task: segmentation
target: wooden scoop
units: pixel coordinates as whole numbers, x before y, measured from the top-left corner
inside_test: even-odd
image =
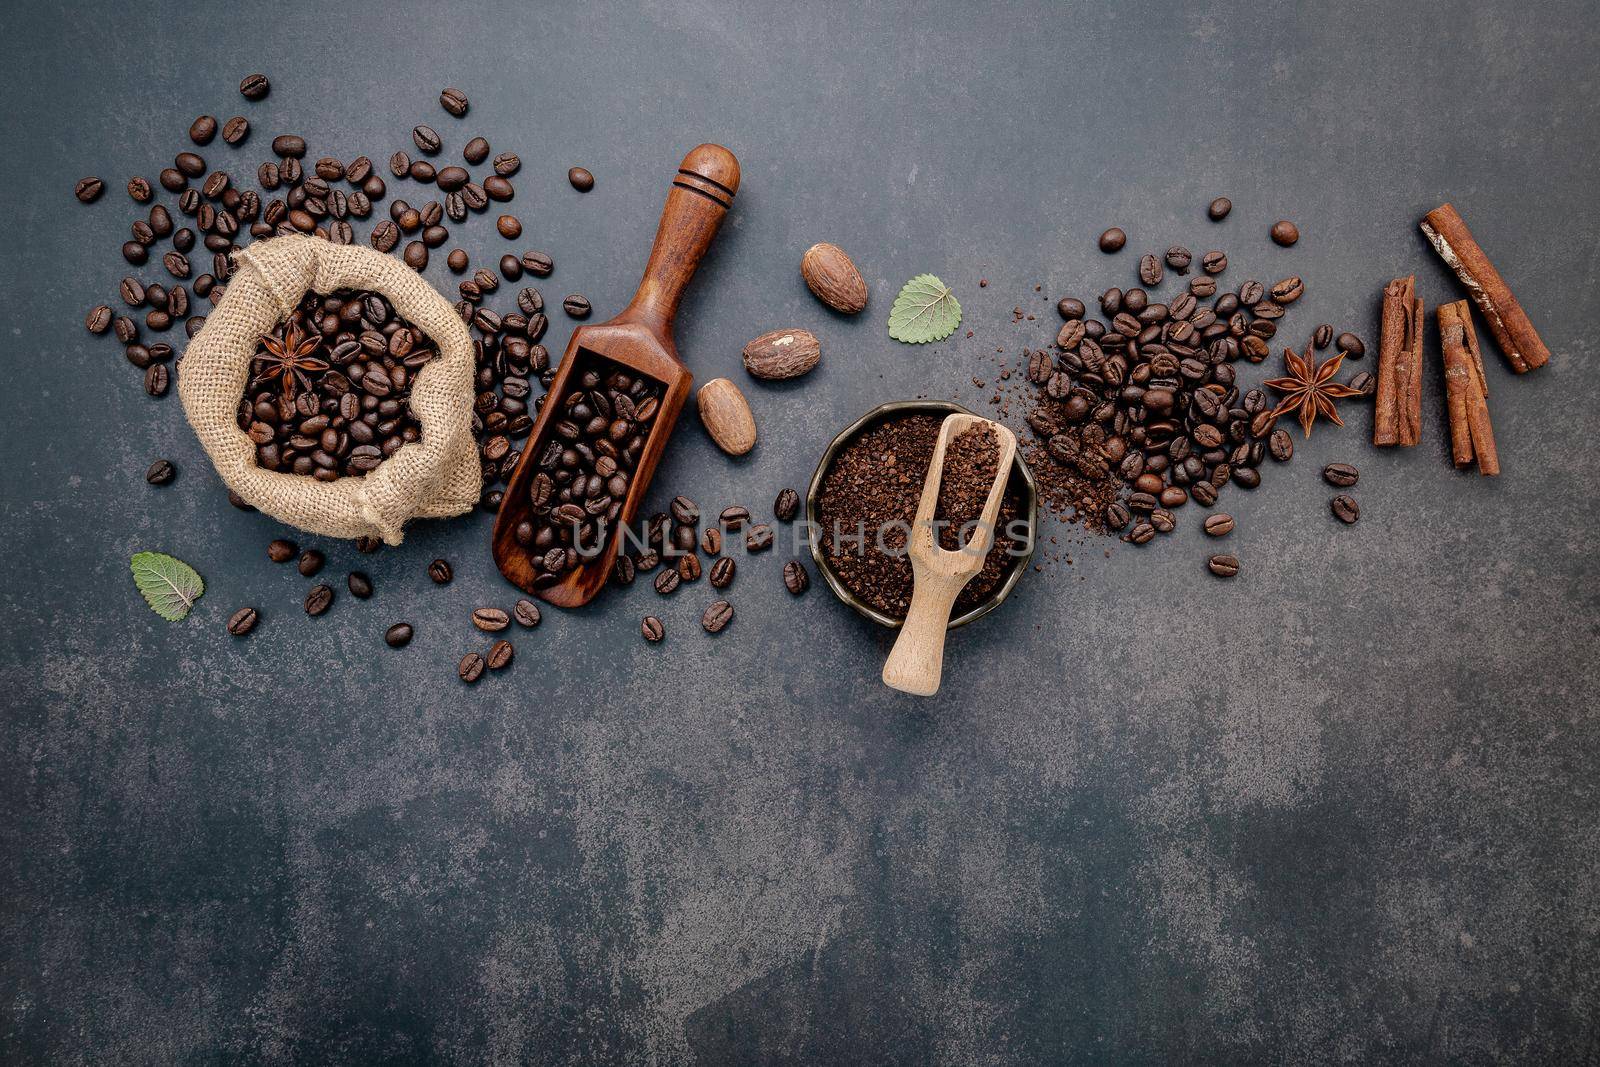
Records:
[[[1016,445],[1014,434],[1006,427],[974,415],[955,413],[943,421],[918,506],[908,548],[914,576],[913,595],[906,618],[882,672],[882,681],[892,688],[918,696],[933,696],[940,687],[944,644],[952,607],[963,588],[980,572],[993,543],[994,529],[1007,483],[1011,476]],[[947,446],[956,435],[983,423],[994,429],[1000,454],[996,475],[970,541],[960,550],[945,550],[935,541],[933,527]]]
[[[714,144],[703,144],[689,151],[672,180],[650,257],[634,299],[626,309],[607,323],[581,326],[574,331],[504,497],[493,531],[493,557],[502,574],[516,586],[560,607],[578,607],[590,601],[605,584],[619,550],[618,529],[634,520],[677,418],[694,382],[677,353],[672,329],[681,294],[695,272],[734,199],[740,180],[740,166],[731,151]],[[516,542],[514,530],[530,511],[529,493],[539,456],[550,439],[552,423],[561,417],[575,367],[593,367],[597,361],[608,361],[662,384],[660,406],[630,482],[621,513],[608,530],[606,548],[552,584],[539,584],[529,551]]]

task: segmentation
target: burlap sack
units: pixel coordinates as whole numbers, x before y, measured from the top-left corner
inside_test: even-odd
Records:
[[[469,334],[450,304],[417,273],[393,257],[363,247],[335,245],[311,236],[284,236],[258,242],[234,255],[237,270],[228,280],[224,296],[190,343],[178,369],[179,393],[188,419],[225,484],[247,502],[275,518],[306,531],[344,539],[375,535],[391,545],[401,543],[403,525],[412,518],[455,516],[471,509],[482,487],[480,463],[472,433],[474,351]],[[257,467],[254,444],[236,423],[237,406],[245,389],[258,339],[287,317],[309,288],[321,294],[343,288],[372,290],[389,298],[395,310],[433,340],[440,353],[415,375],[409,405],[421,426],[420,440],[405,445],[365,476],[345,476],[330,482]]]

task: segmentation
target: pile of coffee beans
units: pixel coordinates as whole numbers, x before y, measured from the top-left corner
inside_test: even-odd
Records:
[[[1284,462],[1293,455],[1293,441],[1273,416],[1274,400],[1260,389],[1241,389],[1234,364],[1266,360],[1286,309],[1306,291],[1301,278],[1289,276],[1269,286],[1253,279],[1224,290],[1217,279],[1229,266],[1226,253],[1212,250],[1196,258],[1186,247],[1173,246],[1160,255],[1148,252],[1138,260],[1139,287],[1107,289],[1098,300],[1101,318],[1092,318],[1083,300],[1064,297],[1057,306],[1063,321],[1053,349],[1027,353],[1027,376],[1039,389],[1028,423],[1042,445],[1030,454],[1092,486],[1125,483],[1131,492],[1102,499],[1100,513],[1083,516],[1090,526],[1124,534],[1124,540],[1141,545],[1176,528],[1175,510],[1191,501],[1210,508],[1228,483],[1250,490],[1262,483],[1261,466],[1267,455]],[[1189,275],[1194,265],[1201,270],[1165,299],[1154,294],[1165,280]],[[1340,349],[1353,358],[1365,352],[1361,340],[1347,332],[1336,338]],[[1324,349],[1335,341],[1331,326],[1317,327],[1312,347]],[[1227,215],[1219,200],[1209,208],[1213,219]],[[1055,478],[1044,472],[1040,480],[1047,488]]]
[[[542,446],[529,487],[529,516],[513,530],[517,543],[528,549],[540,583],[553,583],[579,566],[583,558],[599,552],[613,533],[660,405],[661,384],[603,360],[575,371],[575,387],[569,390],[559,417],[550,423],[552,436]]]
[[[410,385],[415,374],[438,353],[429,339],[395,312],[387,299],[375,292],[341,291],[325,296],[308,292],[283,325],[261,341],[237,415],[239,427],[255,442],[258,465],[266,469],[310,476],[325,481],[369,472],[405,444],[420,439],[421,428],[409,410]]]
[[[846,444],[825,474],[819,497],[820,538],[827,563],[845,586],[869,605],[891,617],[903,618],[908,610],[913,584],[912,566],[905,550],[943,419],[941,415],[920,413],[889,418],[870,427]],[[964,588],[954,604],[958,614],[980,604],[1002,583],[1018,559],[1011,554],[1021,546],[1010,534],[1013,523],[1025,514],[1019,487],[1013,479],[1003,497],[993,544],[981,570]],[[982,485],[985,496],[992,481],[992,477]]]

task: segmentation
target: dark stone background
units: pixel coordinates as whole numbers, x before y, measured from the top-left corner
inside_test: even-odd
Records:
[[[0,1055],[12,1062],[525,1060],[547,1062],[1597,1061],[1600,921],[1594,452],[1600,43],[1589,4],[1089,5],[183,5],[12,5],[0,47],[3,336],[0,654]],[[1046,560],[999,613],[952,638],[945,690],[918,703],[878,684],[888,641],[817,587],[795,602],[780,587],[778,554],[750,562],[731,590],[739,617],[718,640],[698,631],[704,584],[663,602],[644,584],[520,635],[513,669],[468,690],[453,677],[475,605],[512,601],[487,558],[487,517],[417,524],[402,548],[360,560],[379,592],[310,621],[299,610],[307,581],[264,558],[274,522],[229,508],[173,397],[150,401],[112,342],[83,332],[85,309],[116,294],[130,173],[156,174],[200,111],[252,118],[249,145],[204,154],[251,172],[276,132],[302,132],[318,154],[387,156],[426,120],[456,149],[476,132],[525,157],[514,209],[559,264],[546,296],[582,290],[605,315],[631,295],[673,166],[699,140],[727,143],[745,166],[739,202],[684,309],[678,340],[695,373],[746,384],[764,436],[751,459],[727,462],[688,415],[656,483],[717,508],[803,485],[830,434],[876,402],[922,394],[984,405],[1000,361],[1053,336],[1053,299],[1129,283],[1137,253],[1178,243],[1230,252],[1229,282],[1301,273],[1310,293],[1283,323],[1295,343],[1323,319],[1374,336],[1376,294],[1389,276],[1415,271],[1429,308],[1459,293],[1414,226],[1428,208],[1456,202],[1556,353],[1547,370],[1516,380],[1484,338],[1504,477],[1490,482],[1449,468],[1432,323],[1422,446],[1378,453],[1359,404],[1344,431],[1324,426],[1254,494],[1227,491],[1242,576],[1213,580],[1192,506],[1174,538],[1140,551],[1052,525]],[[925,270],[955,284],[967,314],[960,335],[924,349],[889,342],[883,323],[900,282]],[[781,324],[811,327],[826,346],[822,369],[788,389],[748,383],[738,365],[744,340]],[[126,557],[152,547],[193,562],[209,589],[188,622],[168,626],[139,602]],[[848,246],[873,287],[867,314],[844,320],[815,303],[797,277],[799,253],[820,238]],[[1338,526],[1319,469],[1337,459],[1362,467],[1360,525]],[[459,237],[480,261],[506,246],[479,217]],[[228,613],[250,602],[265,620],[248,641],[221,632]],[[157,454],[180,464],[178,483],[155,491],[141,477]],[[471,95],[472,115],[458,123],[435,103],[446,83]],[[234,86],[255,69],[274,80],[269,100],[246,105]],[[1129,229],[1129,251],[1103,258],[1093,237],[1111,222]],[[667,619],[667,644],[646,648],[636,629],[649,610]],[[112,185],[91,209],[69,195],[87,172]],[[438,554],[457,563],[455,584],[434,589],[423,569]],[[401,617],[420,629],[404,653],[379,639]],[[1280,216],[1305,233],[1292,251],[1265,239]],[[1237,206],[1223,226],[1207,223],[1203,205],[1225,192]],[[598,175],[586,198],[563,182],[573,162]],[[359,561],[350,546],[327,548],[335,581]]]

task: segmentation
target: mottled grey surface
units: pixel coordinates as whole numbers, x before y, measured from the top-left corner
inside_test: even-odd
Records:
[[[10,1062],[409,1061],[1022,1063],[1112,1061],[1597,1061],[1600,921],[1595,525],[1600,41],[1588,4],[1088,5],[403,5],[356,9],[295,1],[266,41],[268,7],[150,4],[11,5],[3,40],[0,469],[6,572],[0,590],[0,1057]],[[689,414],[657,479],[658,494],[767,507],[779,486],[802,485],[832,432],[876,402],[922,394],[985,404],[1001,361],[1052,337],[1054,298],[1129,283],[1136,253],[1174,243],[1230,251],[1229,281],[1302,273],[1310,292],[1284,323],[1296,342],[1323,319],[1373,335],[1375,295],[1389,276],[1415,271],[1430,307],[1458,292],[1414,229],[1422,212],[1452,199],[1515,287],[1555,354],[1547,370],[1516,380],[1484,339],[1504,477],[1491,482],[1450,469],[1434,362],[1419,449],[1377,453],[1358,405],[1347,429],[1323,428],[1255,494],[1225,493],[1244,573],[1227,585],[1208,577],[1194,509],[1175,538],[1144,550],[1075,537],[1069,526],[1004,609],[953,638],[942,694],[918,703],[878,684],[888,641],[817,587],[791,601],[774,555],[747,563],[731,591],[738,618],[714,641],[698,630],[704,583],[664,602],[643,584],[522,634],[510,672],[463,688],[453,661],[484,644],[467,611],[513,599],[486,556],[487,517],[424,524],[374,559],[327,543],[333,580],[360,564],[379,592],[309,621],[299,608],[308,581],[264,558],[274,522],[229,508],[173,397],[150,401],[112,342],[83,332],[86,307],[116,294],[131,172],[155,177],[198,112],[250,115],[251,142],[206,157],[251,172],[275,132],[303,132],[317,154],[388,156],[422,120],[455,150],[477,132],[525,157],[514,208],[559,266],[544,293],[584,292],[607,314],[632,293],[672,166],[698,140],[727,143],[745,166],[739,202],[686,305],[678,340],[696,374],[745,382],[763,437],[748,461],[724,460]],[[952,282],[967,312],[961,334],[927,349],[893,344],[882,326],[896,286],[922,270]],[[168,626],[139,602],[125,560],[137,549],[166,549],[196,564],[209,589],[189,621]],[[813,328],[826,348],[822,369],[790,388],[747,383],[737,353],[749,336],[784,324]],[[799,252],[825,238],[852,250],[874,294],[859,320],[830,315],[798,281]],[[1361,525],[1334,522],[1319,467],[1335,459],[1360,465]],[[245,602],[264,616],[248,641],[227,638],[222,621]],[[479,217],[460,236],[479,260],[506,246]],[[233,87],[253,69],[273,78],[271,98],[248,106]],[[1092,239],[1111,222],[1129,229],[1129,251],[1102,258]],[[141,477],[157,454],[180,464],[177,484],[155,491]],[[1264,238],[1276,218],[1297,219],[1305,238],[1291,251]],[[69,196],[86,172],[112,185],[92,209]],[[650,649],[636,635],[646,611],[667,619],[667,643]],[[435,589],[423,569],[438,554],[456,561],[456,583]],[[436,105],[446,83],[473,99],[465,122]],[[400,617],[420,632],[399,654],[378,639]],[[573,162],[599,179],[586,198],[564,185]],[[1220,227],[1202,209],[1219,192],[1237,205]]]

